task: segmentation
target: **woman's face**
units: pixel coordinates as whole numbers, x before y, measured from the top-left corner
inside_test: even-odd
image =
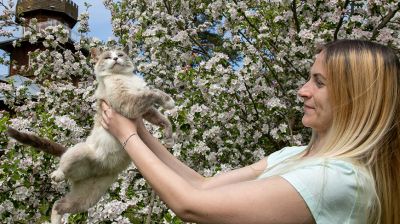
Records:
[[[323,61],[323,54],[321,53],[316,56],[316,60],[311,68],[309,80],[298,90],[298,95],[303,98],[304,102],[304,115],[302,119],[302,122],[304,126],[312,128],[316,132],[321,135],[327,132],[331,125],[332,117],[332,112],[328,97],[327,84],[326,70]]]

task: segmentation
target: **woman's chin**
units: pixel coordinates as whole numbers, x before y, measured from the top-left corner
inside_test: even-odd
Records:
[[[308,116],[304,115],[306,116],[303,116],[302,121],[302,123],[305,127],[312,128],[313,124],[312,126],[312,122],[311,120]]]

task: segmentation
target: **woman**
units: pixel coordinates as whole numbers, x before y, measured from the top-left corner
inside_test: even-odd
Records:
[[[172,156],[146,129],[141,119],[132,121],[122,116],[103,103],[103,126],[120,141],[145,179],[149,182],[162,200],[183,220],[200,223],[380,223],[400,223],[400,125],[399,121],[400,105],[400,63],[394,52],[388,48],[371,42],[354,40],[342,40],[328,44],[317,54],[315,62],[311,69],[309,81],[298,91],[298,95],[304,99],[304,115],[302,119],[304,126],[312,128],[313,134],[310,142],[307,147],[288,147],[274,153],[266,158],[251,165],[206,179]]]

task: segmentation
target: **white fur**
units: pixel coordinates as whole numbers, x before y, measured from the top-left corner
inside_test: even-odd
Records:
[[[59,168],[51,174],[51,178],[55,181],[61,181],[67,178],[71,183],[71,191],[62,199],[55,203],[52,210],[51,221],[53,224],[57,224],[61,223],[63,211],[60,212],[56,209],[62,207],[66,212],[75,211],[84,211],[94,205],[107,190],[117,177],[120,172],[127,168],[131,161],[129,157],[119,142],[104,129],[100,124],[100,111],[95,118],[95,125],[85,142],[76,145],[68,149],[62,156],[60,160]],[[104,99],[107,95],[105,88],[104,78],[111,76],[118,75],[131,85],[140,88],[145,88],[146,85],[144,81],[132,75],[133,66],[130,60],[124,60],[117,51],[112,51],[109,59],[104,58],[95,67],[95,73],[99,83],[95,95],[97,99]]]
[[[131,162],[130,157],[122,147],[119,141],[107,132],[101,125],[101,115],[100,100],[106,100],[112,107],[125,116],[132,118],[146,114],[149,121],[167,128],[170,138],[166,141],[168,145],[173,145],[172,132],[172,127],[167,119],[151,106],[152,104],[157,103],[168,109],[174,108],[174,101],[166,94],[159,90],[150,90],[143,79],[132,74],[133,68],[132,63],[122,51],[110,51],[103,54],[99,61],[95,66],[95,73],[99,84],[94,95],[98,100],[98,111],[95,117],[95,124],[90,134],[87,138],[85,142],[79,143],[69,149],[62,155],[58,169],[51,174],[51,178],[55,181],[61,181],[67,178],[71,183],[71,190],[66,196],[55,203],[52,210],[51,223],[61,223],[61,218],[64,213],[74,213],[84,211],[93,206],[108,189],[111,184],[115,181],[119,173],[125,169]]]

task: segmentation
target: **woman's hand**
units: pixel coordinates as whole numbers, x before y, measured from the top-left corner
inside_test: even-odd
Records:
[[[134,133],[137,133],[137,129],[138,125],[137,124],[137,120],[142,120],[140,119],[134,119],[132,120],[125,117],[116,111],[111,108],[105,101],[101,102],[102,115],[102,119],[101,123],[103,127],[104,128],[111,134],[115,137],[122,143],[131,135]]]

